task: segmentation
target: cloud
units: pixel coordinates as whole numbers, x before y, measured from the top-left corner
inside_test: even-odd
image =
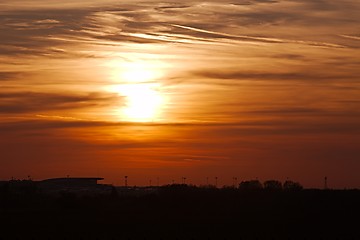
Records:
[[[345,35],[339,35],[342,37],[349,39],[356,40],[360,40],[360,36]]]
[[[205,78],[227,80],[225,79],[234,80],[254,80],[265,81],[269,80],[276,81],[289,81],[293,80],[300,81],[329,80],[344,79],[356,79],[356,77],[351,74],[347,75],[339,75],[324,73],[319,73],[315,72],[311,73],[308,73],[304,71],[298,72],[287,72],[283,73],[269,72],[253,72],[230,70],[226,71],[222,70],[223,71],[204,70],[201,70],[192,72],[193,75]]]
[[[0,12],[0,28],[1,40],[0,55],[50,56],[54,57],[68,55],[73,57],[90,57],[80,53],[73,48],[69,51],[70,46],[81,45],[120,45],[125,43],[148,44],[176,43],[183,44],[198,44],[199,41],[221,43],[229,40],[246,43],[291,44],[297,44],[330,48],[357,47],[352,44],[331,37],[334,31],[341,35],[342,25],[346,24],[346,30],[353,26],[357,26],[359,22],[352,18],[352,13],[347,16],[346,12],[352,12],[356,5],[354,1],[347,1],[343,3],[330,3],[330,1],[283,1],[260,0],[256,1],[186,1],[180,4],[174,1],[163,2],[151,1],[124,1],[120,3],[113,1],[101,1],[68,2],[62,7],[42,1],[37,1],[38,8],[27,9],[15,8],[6,8]],[[312,33],[319,28],[326,29],[325,33],[318,37]],[[302,28],[301,34],[291,35],[288,30]],[[57,48],[64,48],[65,52],[55,52],[50,49]],[[327,13],[323,15],[314,13],[314,9]],[[13,3],[26,6],[21,0]],[[334,26],[333,30],[326,30],[329,25]],[[193,16],[188,19],[187,14]],[[91,57],[97,57],[94,53]]]
[[[0,70],[0,82],[3,81],[13,80],[13,79],[17,77],[22,73],[16,72],[1,72]]]
[[[86,13],[82,10],[62,11],[46,10],[48,11],[34,10],[32,11],[20,11],[0,12],[1,20],[0,32],[2,36],[1,40],[0,55],[5,55],[12,56],[21,54],[27,56],[42,55],[48,53],[48,49],[59,46],[63,46],[65,44],[51,40],[50,36],[55,35],[61,35],[69,33],[74,30],[79,30],[75,22],[79,23]]]
[[[7,121],[0,122],[0,132],[17,133],[52,131],[58,129],[80,129],[86,131],[92,131],[97,128],[100,134],[111,135],[112,132],[120,132],[125,129],[132,129],[136,127],[140,129],[158,129],[152,133],[156,142],[156,134],[163,132],[187,132],[197,130],[190,137],[194,139],[199,138],[206,142],[214,138],[218,138],[226,141],[233,138],[240,138],[244,136],[271,135],[290,135],[338,133],[354,133],[360,131],[358,121],[360,114],[345,118],[341,112],[335,113],[328,112],[320,109],[302,108],[289,108],[267,109],[262,109],[251,111],[252,114],[259,115],[266,115],[273,119],[251,120],[245,120],[237,122],[186,122],[148,123],[126,122],[104,121],[93,121],[57,116],[34,116],[28,119],[24,118],[14,118]],[[165,141],[183,141],[183,139],[168,139]],[[301,118],[289,117],[290,115],[301,116]],[[333,121],[329,121],[329,117],[333,117]],[[344,116],[349,116],[346,112]],[[275,116],[282,117],[277,119]],[[306,118],[304,114],[308,114]]]
[[[91,107],[103,107],[108,105],[112,103],[116,100],[119,100],[119,96],[115,94],[93,93],[83,94],[84,95],[79,94],[53,93],[25,92],[0,92],[0,114],[9,114],[32,113],[61,110],[70,109],[77,109]]]
[[[252,36],[242,35],[237,35],[218,32],[211,31],[192,27],[174,24],[172,26],[174,27],[181,28],[192,31],[204,34],[207,34],[202,38],[210,38],[208,37],[217,38],[223,38],[231,40],[243,41],[248,42],[250,41],[255,43],[258,42],[263,43],[282,44],[286,43],[297,44],[302,44],[312,46],[324,47],[337,48],[345,48],[346,46],[338,44],[323,42],[309,41],[299,40],[285,39],[269,37]]]

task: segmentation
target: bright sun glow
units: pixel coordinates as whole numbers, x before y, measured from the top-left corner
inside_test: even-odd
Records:
[[[130,63],[122,63],[118,69],[114,70],[118,79],[123,84],[114,85],[109,88],[110,92],[115,92],[125,97],[125,105],[119,109],[119,116],[126,121],[139,122],[147,122],[159,120],[161,111],[165,104],[165,98],[160,89],[160,84],[153,82],[163,74],[153,63],[141,62],[132,62]]]
[[[119,93],[126,97],[126,106],[120,110],[123,117],[130,121],[142,122],[153,121],[158,119],[161,109],[164,103],[164,99],[163,97],[153,84],[130,84],[128,85],[121,85],[117,87]]]
[[[146,64],[144,63],[128,63],[124,65],[124,70],[121,75],[123,80],[127,81],[128,82],[143,82],[152,80],[158,77],[159,77],[160,73],[153,68],[155,67]]]
[[[162,63],[158,61],[147,61],[141,60],[143,61],[133,61],[129,62],[111,61],[105,65],[111,68],[111,77],[113,81],[118,82],[135,83],[146,82],[151,81],[155,79],[159,79],[164,74],[162,69],[166,67],[166,64]]]

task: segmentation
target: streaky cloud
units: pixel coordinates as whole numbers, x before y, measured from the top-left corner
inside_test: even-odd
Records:
[[[339,35],[339,36],[349,39],[355,40],[359,40],[360,42],[360,36],[345,35]]]
[[[283,116],[282,120],[278,119],[248,120],[233,122],[211,122],[207,121],[197,122],[156,122],[158,123],[148,122],[140,123],[134,122],[112,121],[87,120],[61,116],[35,115],[26,119],[18,118],[0,122],[0,131],[4,133],[51,131],[58,129],[78,129],[86,131],[91,129],[94,130],[98,129],[100,135],[105,134],[102,130],[119,129],[128,129],[134,127],[149,128],[151,129],[155,127],[160,130],[175,131],[179,131],[187,129],[197,129],[197,132],[208,132],[212,134],[218,134],[229,137],[234,136],[272,134],[281,134],[285,135],[300,134],[340,133],[352,133],[359,132],[358,123],[356,119],[360,119],[360,115],[356,115],[352,119],[343,117],[342,115],[330,114],[323,114],[316,109],[292,108],[273,110],[266,110],[252,111],[256,114],[268,114]],[[318,119],[316,122],[311,118],[306,119],[300,118],[283,118],[287,113],[294,114],[314,113],[323,116],[323,120]],[[334,117],[338,117],[336,122],[327,120],[329,116]]]
[[[0,71],[0,82],[3,81],[8,81],[12,80],[16,78],[20,75],[21,75],[21,72],[4,72]]]
[[[213,34],[211,35],[226,37],[241,41],[242,40],[249,41],[256,41],[266,43],[284,43],[301,44],[320,47],[339,48],[345,48],[348,46],[333,43],[321,42],[312,41],[296,40],[286,39],[276,38],[264,37],[260,37],[241,35],[236,35],[218,32],[210,31],[193,27],[174,24],[170,25],[172,26],[185,29],[192,31],[209,34]]]
[[[335,75],[331,73],[329,74],[325,73],[321,73],[291,72],[285,72],[281,73],[271,72],[253,72],[230,70],[226,71],[224,70],[220,71],[204,70],[200,70],[192,72],[195,76],[199,76],[207,78],[220,79],[224,80],[228,79],[241,80],[257,80],[261,81],[268,80],[291,80],[306,81],[321,80],[352,79],[356,79],[356,76],[350,75],[352,74],[346,75],[345,74],[339,75]]]
[[[79,109],[81,108],[105,106],[111,104],[116,100],[119,100],[119,96],[115,94],[96,93],[77,94],[55,93],[31,92],[0,92],[0,114],[16,114],[23,113],[40,112],[52,110]]]

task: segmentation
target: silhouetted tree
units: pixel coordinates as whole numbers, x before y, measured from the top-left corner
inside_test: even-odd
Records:
[[[10,192],[9,185],[8,183],[4,183],[0,185],[0,198],[3,197],[7,196]]]
[[[297,191],[302,190],[303,188],[303,187],[300,183],[288,180],[284,182],[283,186],[284,190]]]
[[[244,190],[258,190],[263,188],[263,187],[260,181],[256,180],[252,180],[248,181],[242,181],[239,186],[239,189]]]
[[[282,183],[280,181],[274,180],[267,180],[269,181],[265,181],[264,184],[264,188],[270,190],[281,190],[282,188]]]
[[[111,188],[111,196],[110,194],[111,198],[117,199],[115,198],[118,198],[118,194],[117,190],[113,185]]]

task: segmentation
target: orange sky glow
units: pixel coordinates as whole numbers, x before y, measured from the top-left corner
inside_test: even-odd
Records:
[[[360,6],[357,0],[332,1],[328,0],[204,0],[164,1],[66,0],[61,4],[40,0],[0,1],[0,179],[25,178],[29,175],[35,179],[69,176],[103,176],[106,183],[123,184],[123,176],[129,176],[129,185],[146,185],[159,179],[160,185],[179,181],[186,176],[188,183],[205,184],[207,177],[212,184],[217,176],[219,185],[231,185],[235,176],[239,181],[257,178],[261,180],[277,179],[282,181],[288,178],[301,182],[305,187],[322,187],[324,177],[328,176],[328,186],[335,188],[360,188],[360,182]]]

